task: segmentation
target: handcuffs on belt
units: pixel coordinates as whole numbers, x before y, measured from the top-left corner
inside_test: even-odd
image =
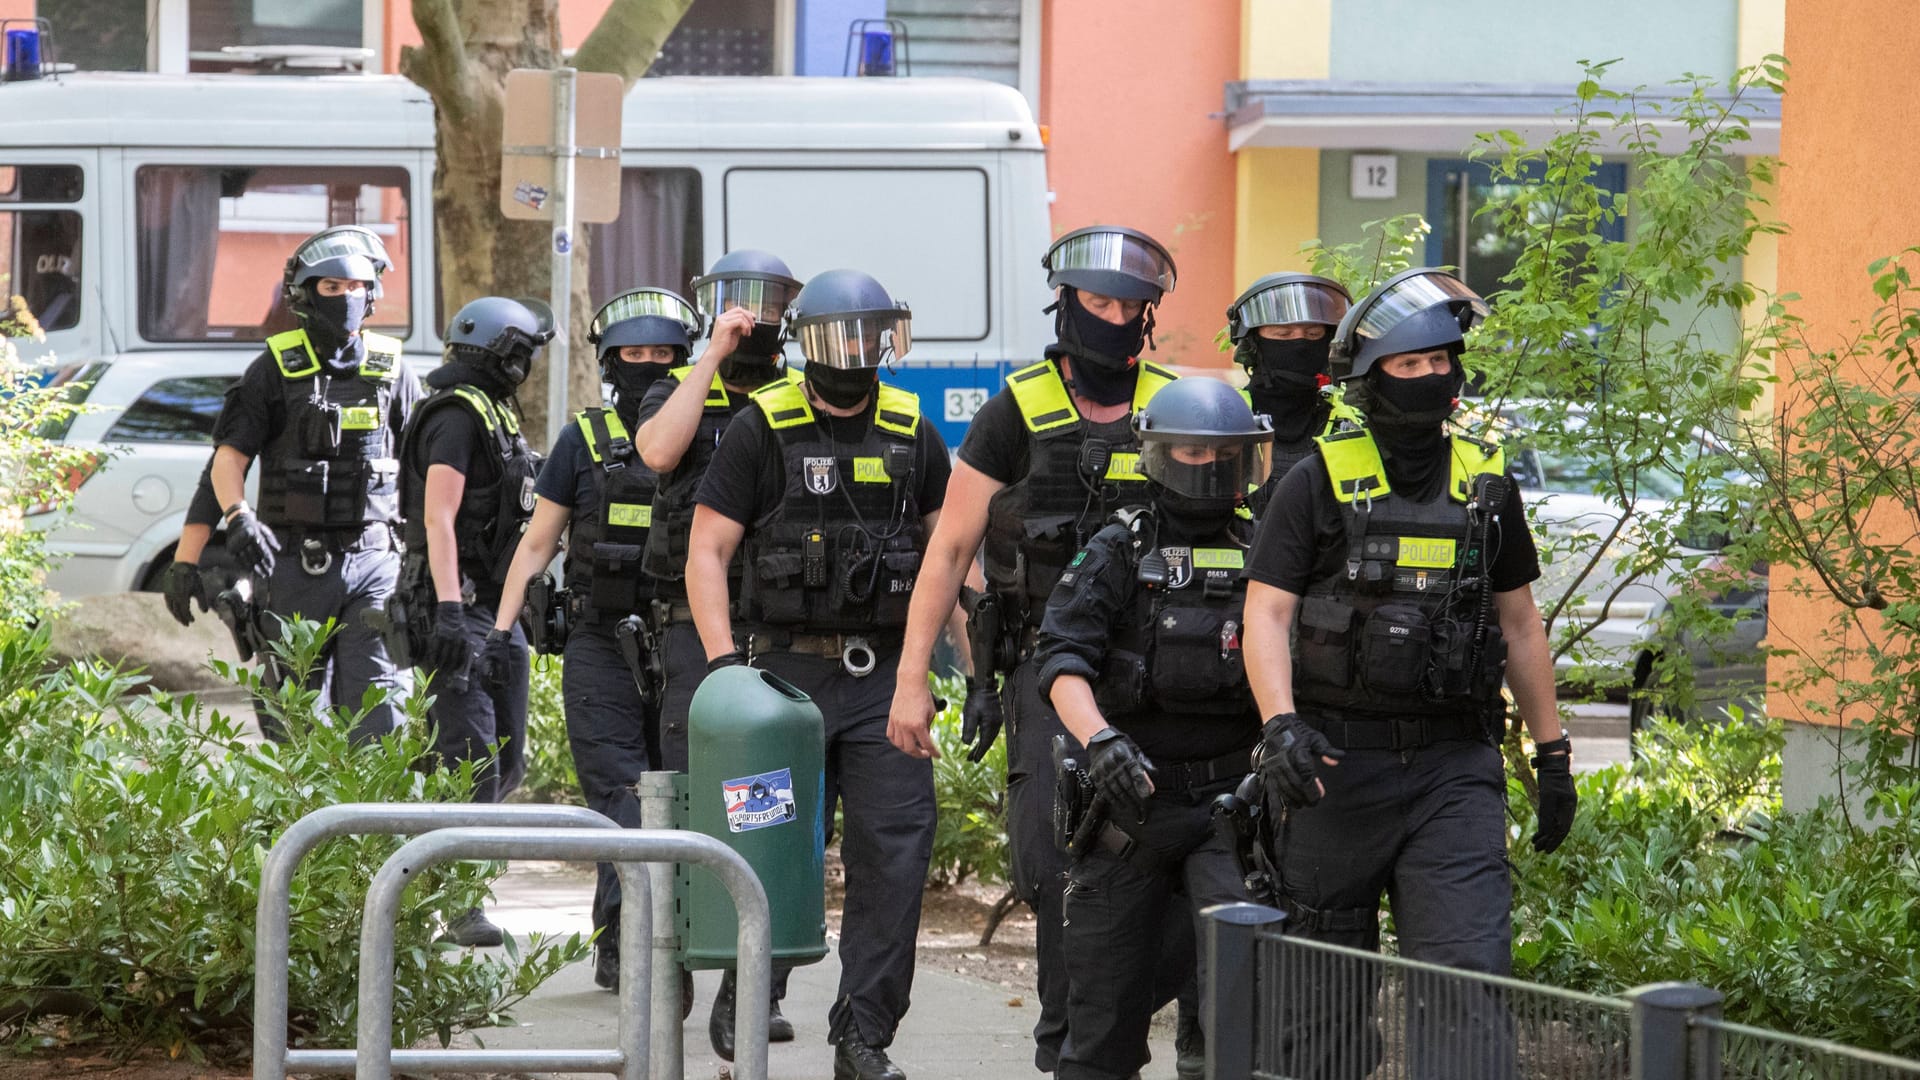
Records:
[[[863,635],[837,635],[843,644],[839,658],[846,673],[856,678],[865,678],[877,668],[877,652]],[[749,662],[759,655],[757,635],[749,634],[747,640]],[[830,635],[808,635],[826,638]]]

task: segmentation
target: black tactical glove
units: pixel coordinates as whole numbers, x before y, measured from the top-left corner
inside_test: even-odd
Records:
[[[432,633],[422,658],[424,667],[450,677],[457,677],[467,674],[469,664],[475,652],[467,625],[464,605],[457,602],[436,603]]]
[[[525,647],[514,643],[511,630],[494,629],[487,634],[476,662],[475,671],[484,686],[497,692],[504,689],[517,660],[525,651]]]
[[[993,676],[989,675],[983,679],[968,678],[968,693],[963,708],[960,742],[971,747],[967,757],[970,762],[980,762],[989,752],[1002,727],[1004,717],[997,681]]]
[[[194,618],[192,607],[194,601],[198,601],[201,611],[208,611],[199,567],[195,564],[176,560],[168,567],[163,576],[161,587],[167,610],[182,626],[190,626]]]
[[[1566,838],[1574,822],[1578,800],[1574,781],[1570,770],[1571,758],[1570,741],[1564,738],[1536,745],[1536,754],[1532,759],[1538,787],[1537,823],[1532,845],[1537,852],[1546,853],[1556,850]]]
[[[1296,713],[1281,713],[1269,719],[1263,727],[1261,741],[1255,753],[1256,767],[1270,800],[1295,808],[1311,807],[1322,798],[1322,786],[1317,779],[1321,757],[1337,760],[1344,756],[1344,751],[1334,748],[1322,733],[1303,722]]]
[[[745,666],[749,663],[745,652],[736,649],[720,655],[711,659],[707,662],[707,670],[709,674],[726,667],[735,666]]]
[[[260,522],[251,510],[242,508],[226,520],[226,547],[243,571],[255,578],[257,582],[265,582],[272,574],[281,546],[271,528]]]
[[[1154,766],[1130,738],[1115,728],[1108,727],[1094,735],[1087,745],[1090,757],[1090,775],[1096,790],[1114,811],[1137,822],[1145,819],[1145,802],[1153,791],[1148,775]]]

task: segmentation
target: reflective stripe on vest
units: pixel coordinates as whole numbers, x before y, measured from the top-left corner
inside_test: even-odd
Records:
[[[813,423],[816,417],[799,382],[775,382],[752,392],[751,398],[767,418],[770,428],[777,431]],[[916,434],[921,416],[918,396],[912,392],[883,383],[877,383],[878,397],[873,420],[875,427],[910,438]]]
[[[610,410],[595,410],[577,413],[576,422],[582,434],[592,461],[598,464],[604,464],[602,446],[596,436],[593,421],[595,413],[604,414],[603,419],[609,438],[609,447],[613,441],[628,440],[629,436],[617,414]]]
[[[479,389],[467,384],[458,384],[450,388],[454,395],[469,405],[480,419],[490,435],[495,434],[497,428],[503,427],[510,436],[519,434],[518,420],[511,410],[498,407],[492,398]]]
[[[321,367],[306,331],[302,328],[271,335],[266,342],[266,347],[274,356],[282,374],[288,378],[302,378],[320,373]],[[402,345],[396,338],[363,331],[364,357],[358,369],[358,374],[391,380],[396,377]],[[289,360],[297,361],[303,357],[306,363],[289,368]]]
[[[1368,431],[1361,429],[1318,437],[1315,441],[1327,466],[1334,496],[1340,503],[1352,503],[1358,495],[1374,498],[1390,494],[1390,488],[1377,445]],[[1456,435],[1450,439],[1451,454],[1448,493],[1453,500],[1463,504],[1470,501],[1473,479],[1480,474],[1500,475],[1505,473],[1504,449],[1497,444],[1486,443]]]
[[[1015,371],[1008,376],[1006,382],[1015,399],[1028,430],[1037,434],[1077,423],[1082,419],[1055,361],[1048,359]],[[1131,410],[1136,412],[1147,404],[1158,391],[1179,377],[1171,371],[1151,362],[1139,361]]]

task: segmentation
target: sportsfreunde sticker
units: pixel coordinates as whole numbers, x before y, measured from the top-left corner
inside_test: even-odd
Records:
[[[736,779],[723,781],[723,795],[729,832],[737,833],[759,829],[795,820],[797,813],[790,768]]]

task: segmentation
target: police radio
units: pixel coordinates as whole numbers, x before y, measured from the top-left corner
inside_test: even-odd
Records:
[[[828,586],[827,543],[824,531],[817,528],[808,531],[802,538],[802,586],[810,588],[819,588]]]

